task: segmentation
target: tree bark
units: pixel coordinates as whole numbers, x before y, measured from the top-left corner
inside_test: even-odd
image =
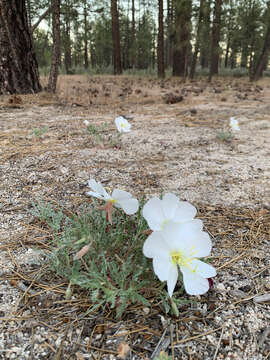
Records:
[[[62,38],[64,50],[64,62],[66,73],[66,74],[70,74],[71,72],[72,63],[71,50],[71,15],[72,7],[71,0],[67,0],[63,3],[64,7],[64,22],[63,20],[64,28],[64,34]]]
[[[210,82],[212,78],[213,75],[218,74],[219,56],[219,43],[220,39],[221,21],[222,0],[215,0],[214,15],[213,15],[212,36],[210,67],[210,68],[208,80]]]
[[[135,68],[136,64],[136,32],[135,15],[135,0],[132,0],[132,7],[131,5],[132,11],[132,26],[131,45],[131,64],[132,68]]]
[[[9,94],[16,93],[35,93],[41,91],[41,87],[39,79],[38,66],[33,47],[32,39],[28,23],[25,0],[0,0],[0,94],[9,93]]]
[[[167,34],[165,43],[166,49],[165,51],[166,55],[165,57],[166,61],[165,67],[167,67],[172,66],[173,50],[173,0],[167,0],[167,14],[166,25],[167,23],[166,32]]]
[[[164,58],[164,34],[163,15],[163,0],[158,0],[158,7],[159,11],[158,16],[158,25],[159,23],[158,32],[158,49],[157,53],[158,67],[158,76],[159,78],[163,78],[165,77]]]
[[[84,19],[84,68],[87,69],[89,68],[88,51],[88,42],[87,35],[88,31],[87,20],[87,0],[84,0],[84,7],[83,11]]]
[[[187,72],[188,62],[188,58],[190,47],[190,38],[191,18],[192,4],[191,0],[179,0],[175,5],[175,26],[173,38],[173,76],[186,76]]]
[[[200,4],[198,21],[196,38],[192,60],[190,72],[190,79],[193,79],[195,75],[195,72],[197,63],[197,59],[200,47],[201,38],[201,34],[203,17],[204,12],[205,0],[200,0]]]
[[[201,33],[200,57],[200,64],[202,68],[207,68],[209,65],[209,60],[210,46],[209,42],[210,28],[211,7],[211,1],[213,0],[204,0],[205,4],[203,10],[203,19]]]
[[[48,83],[48,91],[54,93],[56,92],[57,79],[58,77],[60,61],[60,0],[51,0],[52,13],[53,19],[52,17],[53,35],[53,45],[51,62],[50,73]]]
[[[120,46],[120,39],[119,22],[119,18],[117,4],[117,0],[111,0],[111,8],[112,28],[113,48],[113,57],[114,73],[115,75],[120,74],[122,74],[121,53]]]
[[[267,30],[265,36],[263,48],[260,56],[259,57],[254,69],[255,70],[251,73],[250,80],[252,81],[256,81],[263,75],[263,71],[266,65],[268,57],[270,50],[270,4],[269,6],[269,11],[268,9],[269,17],[269,18]]]

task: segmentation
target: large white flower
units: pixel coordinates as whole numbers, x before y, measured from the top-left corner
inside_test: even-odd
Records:
[[[238,120],[233,117],[231,117],[230,120],[230,126],[232,131],[240,131],[240,129],[239,125]]]
[[[115,118],[115,123],[119,132],[121,133],[122,132],[130,132],[131,126],[129,122],[122,116],[120,116]]]
[[[172,296],[178,277],[178,267],[182,273],[184,285],[186,292],[191,295],[199,295],[208,291],[209,287],[209,283],[208,279],[216,275],[216,271],[214,267],[199,260],[199,258],[208,256],[211,252],[212,244],[209,235],[205,232],[201,231],[195,223],[193,221],[180,224],[171,222],[165,225],[163,231],[154,231],[146,240],[143,247],[143,252],[145,256],[153,259],[153,267],[155,273],[161,281],[167,281],[168,293]]]
[[[168,193],[164,195],[162,200],[156,197],[154,197],[151,199],[144,205],[142,213],[148,224],[151,230],[155,231],[159,231],[163,229],[165,225],[169,222],[182,223],[189,221],[195,221],[201,230],[202,228],[202,224],[201,220],[197,220],[193,220],[196,215],[197,211],[195,207],[188,202],[184,201],[180,201],[173,193]]]
[[[122,208],[124,212],[128,215],[132,215],[136,213],[139,207],[138,200],[132,197],[131,193],[121,190],[117,189],[113,190],[112,194],[110,196],[101,184],[97,182],[93,179],[88,181],[88,186],[93,190],[87,193],[88,195],[93,196],[99,199],[106,201],[107,205],[103,209],[107,211],[108,218],[111,223],[111,217],[112,205],[118,208]]]

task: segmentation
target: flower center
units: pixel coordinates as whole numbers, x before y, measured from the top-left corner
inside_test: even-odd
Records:
[[[126,128],[127,126],[127,124],[123,123],[122,122],[120,126],[123,128]]]
[[[165,225],[170,221],[166,219],[164,220],[163,221],[161,225],[161,230],[163,230],[165,226]]]
[[[171,255],[171,260],[174,265],[185,266],[186,264],[187,258],[183,255],[181,251],[173,251],[169,254]]]
[[[197,269],[197,265],[193,270],[192,266],[192,262],[194,258],[195,251],[194,250],[190,252],[190,256],[185,256],[180,250],[178,251],[172,251],[170,254],[172,263],[176,266],[176,265],[189,268],[189,270],[195,273],[196,273]]]

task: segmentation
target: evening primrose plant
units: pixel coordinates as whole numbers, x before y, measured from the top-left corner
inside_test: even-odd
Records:
[[[91,178],[87,184],[91,190],[85,194],[91,197],[91,201],[78,209],[77,214],[68,216],[61,210],[59,215],[49,204],[47,209],[35,207],[35,215],[41,218],[43,222],[47,222],[52,232],[50,262],[53,270],[67,281],[66,299],[76,295],[75,288],[80,287],[88,291],[92,306],[89,308],[89,312],[99,309],[112,311],[118,319],[131,304],[149,306],[154,303],[162,305],[165,312],[171,311],[178,317],[178,307],[181,302],[187,302],[183,298],[183,289],[190,295],[201,295],[209,290],[209,279],[216,275],[214,267],[201,260],[210,255],[212,244],[209,235],[203,231],[203,224],[201,220],[195,219],[196,209],[193,205],[179,200],[174,194],[166,193],[161,200],[155,197],[145,202],[144,198],[140,203],[127,191],[115,189],[111,192],[100,183]],[[56,227],[53,223],[53,213],[58,222]],[[59,228],[59,219],[61,219],[61,228]]]

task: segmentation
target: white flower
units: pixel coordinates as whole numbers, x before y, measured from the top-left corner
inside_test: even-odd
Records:
[[[143,247],[143,252],[145,256],[153,259],[153,267],[155,273],[161,281],[167,281],[167,284],[169,296],[172,296],[178,277],[178,267],[182,273],[184,285],[186,292],[191,295],[199,295],[208,291],[209,287],[209,283],[207,279],[216,275],[216,271],[214,267],[199,260],[198,258],[208,256],[211,251],[212,244],[208,233],[200,231],[194,222],[187,222],[182,224],[178,224],[170,222],[165,226],[163,231],[154,231],[146,240]]]
[[[84,122],[83,122],[85,126],[88,126],[90,124],[88,120],[84,120]]]
[[[232,131],[240,131],[238,120],[233,117],[231,117],[230,120],[230,126]]]
[[[93,196],[99,199],[103,200],[107,202],[109,206],[104,208],[105,210],[109,211],[113,205],[118,208],[122,208],[127,215],[131,215],[136,213],[139,207],[138,200],[132,197],[131,193],[121,190],[117,189],[113,190],[112,194],[110,196],[100,183],[97,183],[94,179],[88,180],[88,186],[94,191],[87,192],[88,195]],[[109,220],[111,218],[108,216]]]
[[[115,123],[119,132],[121,133],[122,132],[130,132],[131,125],[130,124],[124,117],[120,116],[115,118]]]
[[[165,225],[169,222],[182,223],[193,220],[196,215],[197,211],[195,207],[189,203],[184,201],[180,201],[175,195],[171,193],[166,193],[162,200],[156,197],[154,197],[151,199],[144,205],[142,214],[149,226],[151,230],[155,231],[159,231],[163,229]],[[202,229],[202,223],[200,220],[196,220],[197,225]]]

